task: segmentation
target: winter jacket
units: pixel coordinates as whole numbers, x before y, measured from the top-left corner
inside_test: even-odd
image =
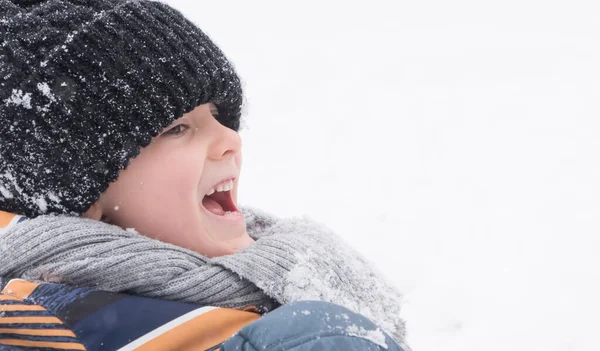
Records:
[[[9,281],[0,294],[0,350],[52,350],[56,351],[69,350],[107,351],[120,350],[207,350],[216,349],[242,327],[260,318],[250,305],[246,311],[197,305],[108,292],[86,288],[77,288],[64,285],[45,283],[40,284],[17,279]]]

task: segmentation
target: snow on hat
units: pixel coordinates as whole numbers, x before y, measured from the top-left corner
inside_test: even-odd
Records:
[[[22,214],[31,217],[47,213],[79,215],[85,212],[108,186],[150,140],[171,123],[199,105],[213,101],[218,108],[220,123],[238,132],[243,99],[240,81],[232,65],[216,45],[197,27],[178,11],[161,2],[141,0],[0,0],[0,210]]]

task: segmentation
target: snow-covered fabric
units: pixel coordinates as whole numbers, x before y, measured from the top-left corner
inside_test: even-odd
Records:
[[[325,350],[338,351],[403,351],[401,347],[377,326],[363,316],[336,304],[314,301],[301,301],[287,304],[265,315],[260,319],[244,327],[222,345],[218,351],[254,350],[277,350],[300,351]]]
[[[254,305],[267,309],[302,300],[315,300],[336,303],[369,318],[389,334],[406,350],[404,321],[400,318],[401,294],[381,276],[373,266],[329,229],[308,217],[280,219],[252,207],[240,207],[246,218],[248,234],[258,240],[253,245],[232,255],[209,259],[189,250],[148,238],[106,223],[77,217],[45,215],[22,222],[5,232],[0,238],[0,276],[92,287],[105,290],[178,301],[233,308]]]

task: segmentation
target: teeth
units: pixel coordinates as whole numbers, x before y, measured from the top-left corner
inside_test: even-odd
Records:
[[[208,196],[212,195],[215,191],[218,192],[228,191],[232,189],[233,187],[233,180],[229,180],[218,185],[216,189],[216,190],[213,188],[205,195]]]

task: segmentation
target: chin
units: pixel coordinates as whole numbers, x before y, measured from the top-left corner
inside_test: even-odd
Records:
[[[228,252],[225,254],[231,254],[235,253],[252,245],[255,241],[244,231],[243,233],[236,238],[227,243],[227,247],[222,251]]]

